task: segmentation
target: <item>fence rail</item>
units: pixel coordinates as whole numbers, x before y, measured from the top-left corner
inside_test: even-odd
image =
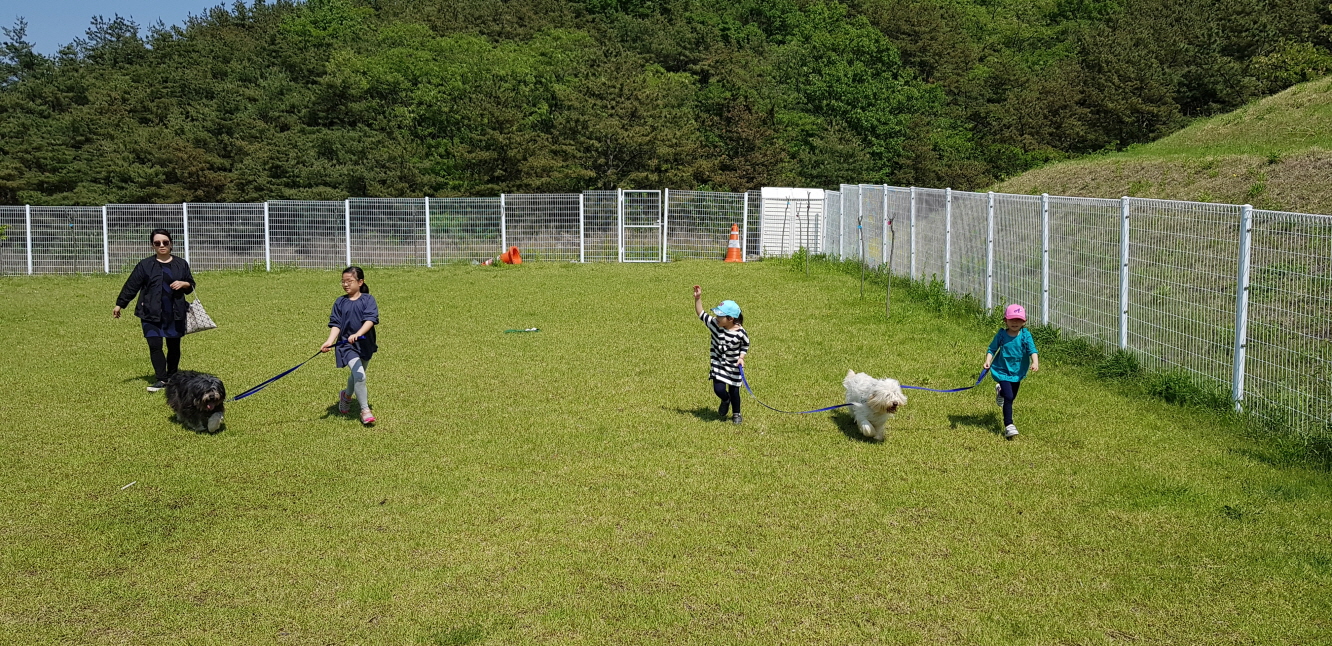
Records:
[[[1113,200],[1070,197],[1015,195],[873,185],[842,185],[839,191],[825,193],[827,221],[824,248],[837,258],[862,259],[874,268],[887,262],[893,274],[942,281],[950,292],[973,297],[989,309],[1010,302],[1023,303],[1034,322],[1054,324],[1067,332],[1135,352],[1152,369],[1184,372],[1197,383],[1229,392],[1235,405],[1311,434],[1332,435],[1332,217],[1259,210],[1249,206],[1128,198]]]

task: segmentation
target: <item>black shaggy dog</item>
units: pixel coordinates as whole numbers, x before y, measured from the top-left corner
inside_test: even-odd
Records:
[[[222,426],[224,415],[225,388],[223,382],[215,375],[191,371],[179,371],[170,377],[166,384],[165,393],[168,405],[175,411],[177,419],[184,425],[194,431],[214,433]]]

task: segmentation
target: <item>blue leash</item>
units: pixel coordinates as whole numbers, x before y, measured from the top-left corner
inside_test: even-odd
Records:
[[[324,351],[320,350],[309,358],[293,367],[277,375],[246,391],[227,400],[231,402],[237,401],[245,398],[257,393],[265,388],[272,383],[288,375],[319,356]],[[347,344],[345,340],[340,340],[332,347],[336,347]]]
[[[851,404],[842,404],[813,410],[803,411],[787,411],[770,406],[757,397],[747,379],[743,366],[739,366],[743,384],[754,400],[762,406],[776,412],[788,414],[807,414],[833,410],[839,408],[851,406]]]
[[[900,385],[902,389],[920,390],[941,393],[949,393],[960,392],[972,389],[980,385],[989,372],[989,368],[985,368],[981,372],[974,384],[970,386],[960,388],[941,390],[914,386]]]
[[[852,404],[843,404],[806,411],[788,411],[776,408],[768,405],[758,398],[747,380],[743,366],[740,366],[740,372],[744,386],[754,400],[762,406],[776,412],[788,414],[807,414],[827,411],[850,406]],[[980,374],[977,380],[973,385],[960,388],[941,390],[912,386],[900,386],[904,389],[920,390],[932,392],[945,393],[961,392],[975,388],[982,382],[990,370],[985,368]]]

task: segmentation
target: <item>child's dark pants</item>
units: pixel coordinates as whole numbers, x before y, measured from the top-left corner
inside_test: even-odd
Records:
[[[730,385],[714,378],[713,382],[714,388],[714,393],[722,400],[717,413],[722,417],[726,417],[728,413],[728,408],[735,414],[740,414],[740,386]]]
[[[1013,403],[1018,394],[1021,382],[997,381],[1000,388],[1000,393],[1003,399],[1003,413],[1005,426],[1013,424],[1013,417],[1012,413]]]

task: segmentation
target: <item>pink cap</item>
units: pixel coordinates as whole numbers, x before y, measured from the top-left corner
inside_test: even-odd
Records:
[[[1019,319],[1024,321],[1028,320],[1024,309],[1020,304],[1011,304],[1006,307],[1004,317],[1006,319]]]

